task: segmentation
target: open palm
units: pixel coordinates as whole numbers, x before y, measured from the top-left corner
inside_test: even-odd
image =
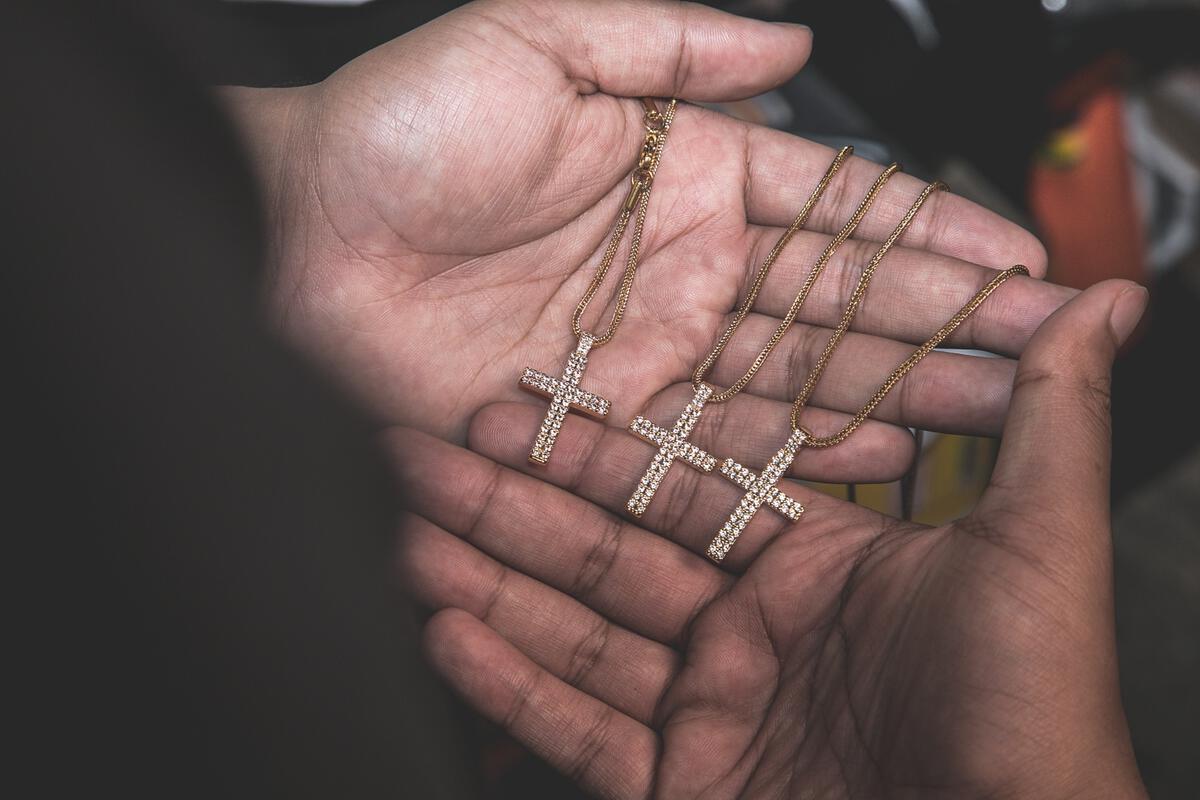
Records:
[[[471,4],[361,57],[317,86],[278,92],[289,111],[253,142],[268,173],[273,237],[272,304],[282,327],[342,373],[384,419],[462,442],[470,417],[488,402],[521,398],[516,379],[527,365],[556,374],[574,345],[568,319],[593,270],[624,195],[642,136],[640,95],[707,101],[749,96],[780,84],[802,66],[811,44],[807,29],[745,20],[691,4],[580,2]],[[751,274],[810,193],[834,154],[828,148],[687,104],[679,110],[651,198],[642,261],[625,322],[613,342],[593,355],[583,386],[614,401],[610,419],[622,425],[685,380],[725,324]],[[1032,235],[959,197],[936,194],[887,260],[850,336],[814,401],[831,416],[858,408],[882,375],[1000,268],[1022,261],[1037,275],[1044,271],[1044,252]],[[795,474],[831,481],[895,478],[912,458],[912,440],[903,426],[994,435],[1002,424],[1015,362],[936,353],[851,443],[821,462],[798,459]],[[813,356],[834,325],[861,269],[924,184],[898,174],[838,254],[774,357],[728,413],[758,418],[764,430],[777,430]],[[737,378],[782,316],[808,270],[873,182],[880,167],[854,159],[835,180],[809,225],[786,250],[750,316],[711,377],[720,386]],[[1022,278],[962,329],[952,343],[1016,357],[1037,325],[1072,294],[1067,290]],[[596,330],[617,280],[612,276],[583,321]]]
[[[1116,687],[1107,509],[1108,425],[1105,388],[1112,356],[1139,316],[1146,295],[1122,281],[1092,288],[1055,314],[1033,340],[1019,367],[1012,411],[993,483],[972,516],[939,529],[904,523],[786,482],[785,489],[809,508],[796,525],[761,510],[720,568],[699,555],[741,494],[728,481],[675,466],[651,510],[635,525],[618,516],[652,450],[622,430],[585,420],[563,430],[560,458],[539,469],[525,461],[525,441],[540,422],[537,410],[515,402],[485,407],[470,427],[471,452],[406,429],[390,435],[413,510],[402,526],[400,568],[416,595],[439,611],[426,630],[433,662],[467,700],[597,795],[605,798],[1012,797],[1137,797],[1140,793]],[[697,437],[723,454],[750,459],[756,446],[702,422]]]

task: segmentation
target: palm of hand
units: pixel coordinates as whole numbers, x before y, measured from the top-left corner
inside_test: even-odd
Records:
[[[1023,463],[1001,464],[996,484],[972,517],[940,529],[904,523],[785,481],[785,490],[808,507],[799,524],[787,524],[764,507],[719,568],[698,556],[741,492],[728,482],[675,466],[647,515],[636,526],[615,518],[650,454],[646,445],[601,424],[577,419],[563,429],[561,461],[542,468],[527,465],[523,448],[540,415],[523,403],[488,406],[470,426],[471,453],[405,430],[393,440],[415,513],[403,527],[401,569],[417,597],[442,612],[428,625],[433,661],[468,700],[594,792],[603,797],[697,797],[1064,796],[1103,765],[1128,763],[1127,742],[1110,738],[1120,714],[1112,671],[1111,613],[1103,596],[1080,604],[1077,594],[1107,568],[1091,551],[1064,553],[1064,530],[1047,525],[1046,492],[1028,485]]]
[[[568,320],[597,262],[626,189],[642,133],[640,104],[594,91],[606,68],[516,32],[504,5],[465,8],[355,61],[311,94],[303,157],[311,164],[284,203],[274,297],[283,325],[340,370],[388,422],[405,424],[461,442],[470,416],[488,402],[519,397],[515,379],[527,365],[555,374],[573,347]],[[688,106],[679,113],[651,199],[641,270],[619,336],[593,359],[583,385],[613,401],[612,419],[625,420],[647,408],[661,391],[685,380],[727,321],[742,286],[811,191],[833,155],[830,149]],[[946,298],[965,300],[999,266],[1021,259],[1039,272],[1045,256],[1029,234],[958,198],[936,197],[891,258],[932,278]],[[899,175],[831,265],[771,365],[738,401],[766,419],[780,416],[803,375],[789,366],[819,348],[821,326],[834,323],[861,266],[922,186]],[[945,311],[922,301],[923,288],[897,285],[882,287],[861,312],[863,336],[846,340],[847,364],[878,367],[873,372],[836,365],[815,402],[838,413],[857,408],[873,382],[941,321]],[[879,168],[857,160],[846,167],[803,233],[794,240],[712,380],[734,380],[779,321],[808,268],[863,195]],[[999,425],[1014,362],[944,359],[928,367],[947,376],[936,389],[946,402],[933,404],[919,392],[879,410],[884,421],[994,434]],[[901,473],[913,450],[903,428],[872,424],[821,479],[883,479]],[[1040,318],[1066,299],[1063,292],[1029,281],[1016,302],[1035,311],[1018,320],[1001,313],[964,332],[957,342],[1016,355]],[[714,69],[694,55],[662,57],[670,80],[700,92],[744,93],[742,85],[709,87]],[[753,49],[740,57],[756,66],[748,88],[775,83],[800,63],[802,50],[765,59]],[[623,257],[584,319],[584,327],[601,328]]]
[[[1035,788],[1055,797],[1054,783],[1079,765],[1063,763],[1046,743],[1070,728],[1071,709],[1079,697],[1078,670],[1047,670],[1047,663],[1075,667],[1080,654],[1071,652],[1069,630],[1077,625],[1061,586],[1046,577],[1028,557],[1003,546],[1009,532],[991,530],[977,518],[937,529],[903,523],[836,502],[821,504],[821,518],[801,521],[766,547],[729,594],[699,618],[679,680],[669,692],[668,720],[695,720],[690,725],[670,723],[664,742],[664,766],[674,766],[678,775],[660,777],[661,786],[680,786],[675,796],[777,797],[928,797],[1023,796]],[[746,737],[703,777],[694,770],[708,741],[731,728],[731,719],[743,720]],[[719,690],[733,711],[718,721],[706,713],[706,698]],[[671,753],[673,738],[682,745],[680,753]],[[749,632],[759,640],[745,648]]]
[[[373,371],[381,387],[422,387],[422,392],[406,392],[403,407],[382,399],[385,416],[459,439],[471,414],[488,401],[511,394],[525,365],[553,372],[572,348],[568,317],[591,274],[614,218],[642,134],[638,104],[604,95],[582,97],[552,60],[484,14],[466,11],[363,58],[329,80],[323,95],[313,188],[330,246],[321,266],[297,262],[294,282],[324,281],[281,296],[286,304],[298,297],[340,298],[323,319],[302,321],[329,329],[315,332],[320,341],[351,341],[351,372]],[[739,175],[724,175],[687,199],[681,191],[701,164],[721,164],[719,142],[685,130],[671,146],[678,168],[656,188],[655,213],[648,226],[658,244],[636,289],[639,315],[610,347],[613,360],[638,365],[636,383],[622,382],[622,401],[638,407],[691,357],[717,325],[737,287],[710,280],[704,270],[661,276],[666,261],[696,262],[697,252],[685,233],[712,222],[724,259],[745,244],[730,217],[741,213]],[[613,285],[610,281],[587,319],[597,321]],[[671,349],[652,344],[669,327]],[[357,345],[366,338],[373,344],[370,354]]]

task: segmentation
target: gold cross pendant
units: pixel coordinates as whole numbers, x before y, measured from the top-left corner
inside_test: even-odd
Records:
[[[792,521],[797,521],[804,510],[803,506],[779,490],[777,486],[808,436],[803,430],[794,430],[784,446],[774,455],[760,476],[728,457],[722,464],[720,470],[723,475],[747,491],[737,507],[707,548],[707,556],[715,562],[720,562],[732,547],[756,512],[765,504]]]
[[[667,430],[654,424],[642,416],[636,417],[629,427],[632,433],[648,442],[660,447],[627,504],[628,511],[639,518],[646,509],[674,461],[678,459],[705,473],[711,472],[716,465],[716,459],[705,451],[688,442],[688,438],[700,416],[705,404],[713,392],[712,387],[702,383],[675,423],[673,429]]]
[[[557,379],[528,367],[519,380],[520,387],[542,396],[550,398],[551,402],[529,456],[531,462],[544,464],[548,461],[563,421],[568,411],[575,411],[596,418],[604,418],[610,410],[610,401],[597,395],[581,390],[579,384],[587,364],[587,356],[594,342],[594,337],[585,331],[580,335],[578,346],[569,358],[561,378]]]

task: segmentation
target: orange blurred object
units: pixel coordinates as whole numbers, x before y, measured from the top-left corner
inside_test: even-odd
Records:
[[[1030,205],[1049,251],[1051,280],[1082,289],[1107,278],[1124,278],[1145,283],[1145,248],[1126,142],[1121,93],[1113,88],[1096,95],[1086,106],[1077,124],[1058,133],[1048,144],[1033,167],[1030,183]]]

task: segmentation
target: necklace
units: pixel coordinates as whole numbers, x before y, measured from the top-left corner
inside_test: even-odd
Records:
[[[693,396],[670,430],[656,425],[643,416],[637,416],[629,426],[631,433],[659,448],[627,503],[627,510],[635,516],[642,516],[674,463],[678,460],[705,473],[713,471],[717,462],[713,456],[688,440],[706,404],[726,402],[745,388],[755,376],[795,319],[814,285],[837,250],[855,231],[881,191],[900,166],[893,164],[882,172],[854,213],[817,259],[784,317],[745,373],[727,389],[719,391],[703,381],[751,309],[775,262],[796,233],[804,226],[834,177],[852,153],[853,147],[844,147],[839,151],[790,226],[785,230],[761,265],[742,302],[706,357],[698,364],[692,375]]]
[[[802,505],[779,490],[778,484],[802,446],[821,448],[833,446],[845,440],[860,426],[897,383],[956,329],[1004,282],[1017,275],[1029,275],[1028,268],[1018,264],[999,273],[990,281],[929,339],[897,366],[866,403],[843,428],[828,437],[814,437],[799,424],[799,418],[834,350],[853,319],[879,260],[909,225],[928,196],[944,186],[936,182],[927,187],[862,275],[842,318],[793,404],[791,411],[791,432],[786,442],[759,475],[728,457],[721,465],[721,473],[747,492],[708,546],[706,553],[715,563],[723,560],[753,516],[765,504],[792,521],[797,521],[804,510]]]
[[[631,184],[613,227],[606,249],[587,288],[572,315],[571,328],[579,343],[570,356],[560,379],[528,367],[519,379],[519,387],[550,399],[550,404],[529,455],[529,461],[540,464],[547,463],[567,412],[573,411],[597,418],[607,417],[611,401],[579,388],[590,350],[610,342],[620,325],[639,264],[640,246],[651,188],[677,108],[677,99],[671,99],[665,112],[660,112],[651,100],[643,99],[645,132],[639,159],[631,177]],[[582,328],[581,318],[600,287],[616,255],[631,218],[634,222],[625,268],[618,290],[614,312],[604,333],[598,337]]]

